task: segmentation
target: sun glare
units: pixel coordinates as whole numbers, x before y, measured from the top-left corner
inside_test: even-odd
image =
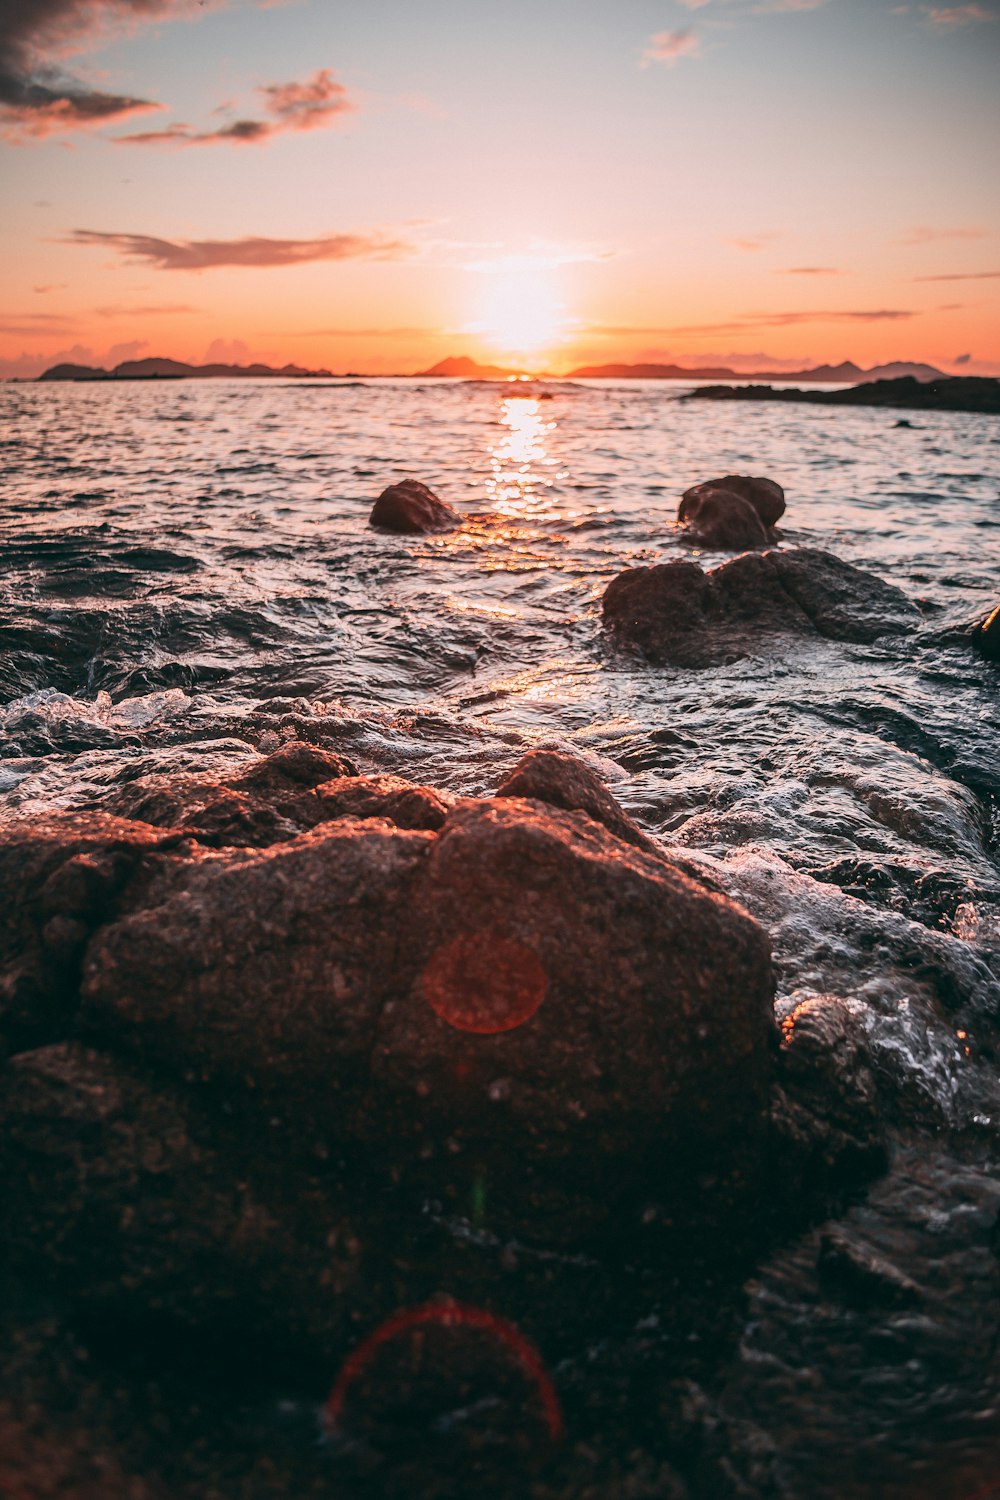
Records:
[[[561,342],[569,323],[552,281],[552,272],[534,265],[512,262],[485,273],[485,284],[478,299],[477,320],[470,330],[478,333],[483,342],[498,353],[535,358]]]

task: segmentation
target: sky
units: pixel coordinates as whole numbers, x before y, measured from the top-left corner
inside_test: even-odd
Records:
[[[849,358],[866,367],[895,359],[927,361],[952,374],[1000,374],[1000,1],[900,4],[882,0],[0,0],[0,376],[30,377],[59,360],[106,366],[149,355],[378,373],[416,372],[449,355],[563,372],[582,364],[653,361],[788,370]]]

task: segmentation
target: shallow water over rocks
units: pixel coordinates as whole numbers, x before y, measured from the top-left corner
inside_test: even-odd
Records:
[[[907,430],[879,411],[675,403],[671,385],[553,385],[529,395],[482,384],[181,382],[108,388],[0,386],[4,471],[0,484],[0,793],[4,819],[110,806],[162,775],[228,776],[294,738],[349,758],[364,775],[394,774],[453,795],[490,796],[527,749],[565,749],[595,769],[639,828],[742,903],[766,930],[775,955],[778,1021],[816,995],[842,997],[865,1039],[890,1157],[884,1176],[829,1199],[827,1225],[794,1225],[739,1273],[647,1263],[596,1269],[555,1244],[524,1245],[430,1205],[418,1224],[392,1222],[421,1269],[396,1278],[397,1292],[427,1297],[461,1283],[455,1257],[495,1261],[497,1309],[535,1333],[566,1410],[568,1445],[532,1482],[540,1495],[602,1493],[685,1496],[969,1496],[993,1481],[1000,1434],[996,1157],[1000,1126],[1000,765],[997,667],[975,652],[961,630],[995,605],[1000,544],[1000,430],[992,417],[924,414]],[[692,549],[675,522],[682,491],[715,473],[769,474],[786,489],[780,547],[822,549],[899,587],[917,607],[908,633],[854,643],[795,633],[705,670],[652,665],[616,645],[600,628],[600,595],[623,569],[689,558],[710,569],[729,556]],[[389,1484],[384,1460],[315,1452],[314,1410],[336,1370],[256,1377],[213,1410],[221,1451],[245,1451],[247,1494],[271,1494],[257,1470],[273,1459],[305,1494]],[[374,497],[399,478],[422,479],[465,518],[449,535],[394,537],[367,526]],[[44,1406],[66,1398],[77,1328],[44,1337],[8,1296]],[[402,1493],[457,1493],[445,1438],[425,1465],[397,1451],[388,1466]],[[106,1432],[136,1408],[115,1382],[135,1352],[100,1348],[107,1389],[91,1398],[90,1424]],[[358,1295],[354,1341],[391,1309],[393,1275],[379,1268]],[[474,1450],[478,1484],[508,1483],[503,1419]],[[196,1461],[158,1494],[199,1493]],[[462,1454],[479,1420],[464,1410],[450,1419]],[[164,1478],[155,1442],[135,1462]],[[179,1424],[177,1391],[155,1397]]]

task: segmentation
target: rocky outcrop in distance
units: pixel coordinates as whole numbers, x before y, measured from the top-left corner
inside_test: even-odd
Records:
[[[893,409],[934,410],[993,414],[1000,411],[1000,380],[983,377],[967,377],[923,379],[908,376],[896,379],[882,379],[858,385],[846,390],[824,391],[778,388],[768,385],[706,386],[685,395],[682,400],[785,402],[801,402],[842,407],[883,407]]]
[[[604,625],[619,643],[639,649],[651,662],[698,668],[722,664],[766,648],[778,637],[819,636],[846,642],[869,643],[887,635],[906,634],[920,622],[919,612],[900,589],[821,550],[805,548],[748,552],[707,571],[688,560],[628,569],[613,579],[604,592],[602,606]]]

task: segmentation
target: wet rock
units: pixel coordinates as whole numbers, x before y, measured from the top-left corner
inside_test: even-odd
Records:
[[[781,1173],[794,1196],[800,1183],[809,1191],[823,1190],[834,1183],[880,1171],[886,1163],[886,1134],[878,1107],[877,1086],[863,1026],[844,1001],[832,996],[820,996],[801,1001],[781,1023],[782,1040],[772,1117],[783,1158]]]
[[[397,830],[373,823],[326,826],[269,850],[212,853],[164,864],[141,889],[134,908],[96,935],[86,958],[83,990],[86,1016],[95,1033],[132,1048],[153,1060],[195,1069],[203,1077],[226,1077],[274,1096],[280,1093],[289,1111],[310,1115],[320,1097],[326,1117],[339,1119],[352,1087],[364,1076],[377,1018],[394,981],[404,898],[425,854],[430,835]]]
[[[78,1306],[121,1318],[139,1317],[147,1330],[155,1319],[193,1327],[231,1324],[230,1338],[240,1324],[279,1336],[305,1338],[312,1323],[327,1328],[341,1319],[333,1294],[316,1308],[321,1272],[328,1291],[342,1293],[354,1280],[357,1268],[356,1240],[334,1213],[302,1234],[301,1206],[260,1201],[241,1168],[205,1142],[205,1127],[175,1093],[154,1089],[121,1061],[73,1042],[22,1054],[0,1074],[0,1166],[5,1184],[0,1220],[0,1244],[8,1266],[73,1296]],[[302,1183],[307,1216],[313,1206]]]
[[[17,820],[0,829],[0,1043],[15,1051],[62,1037],[75,1016],[80,962],[89,935],[113,912],[118,895],[144,855],[176,845],[179,836],[102,813],[62,813],[43,818]]]
[[[754,1176],[771,1069],[770,964],[765,935],[736,905],[695,885],[667,862],[628,847],[588,818],[514,798],[457,804],[437,839],[410,897],[405,943],[415,962],[411,985],[398,988],[378,1019],[366,1129],[389,1140],[397,1162],[406,1155],[454,1207],[482,1190],[495,1213],[571,1238],[591,1214],[624,1230],[623,1206],[654,1182],[677,1181],[708,1160]]]
[[[751,651],[773,645],[775,637],[819,635],[834,640],[869,643],[885,635],[908,633],[919,621],[919,613],[899,589],[829,554],[815,549],[770,550],[760,554],[746,553],[706,572],[689,560],[626,570],[610,582],[603,596],[603,623],[622,643],[639,648],[651,661],[691,667],[705,667],[739,659]]]
[[[741,550],[767,547],[774,541],[773,534],[763,522],[754,506],[746,499],[730,490],[702,485],[687,493],[679,508],[678,519],[686,524],[686,533],[689,538],[711,548]]]
[[[232,784],[244,788],[251,788],[260,793],[271,791],[283,792],[291,789],[311,788],[338,777],[357,776],[357,767],[349,758],[300,740],[292,740],[241,771]]]
[[[921,1290],[916,1283],[889,1260],[843,1226],[839,1226],[822,1233],[817,1268],[824,1283],[854,1305],[865,1307],[873,1306],[894,1308],[913,1306],[922,1300]]]
[[[453,529],[462,523],[458,512],[437,497],[427,486],[416,480],[404,480],[385,489],[376,501],[369,519],[369,524],[377,528],[400,533],[434,533]]]
[[[282,745],[273,753],[229,773],[215,776],[179,775],[144,777],[127,784],[104,803],[118,815],[166,828],[176,828],[210,847],[265,847],[288,840],[324,820],[323,808],[312,792],[322,781],[357,776],[356,766],[348,759],[299,740]]]
[[[266,851],[234,851],[160,860],[118,918],[92,939],[84,968],[85,1023],[101,1044],[132,1049],[157,1068],[181,1068],[206,1081],[226,1079],[298,1128],[373,1151],[390,1177],[416,1183],[455,1207],[483,1188],[493,1213],[529,1234],[544,1221],[571,1239],[585,1223],[617,1223],[616,1206],[656,1184],[687,1180],[707,1161],[729,1182],[719,1201],[755,1181],[763,1158],[773,1035],[769,949],[761,929],[734,903],[697,885],[666,860],[627,846],[588,816],[507,797],[456,803],[437,834],[354,820],[331,823]]]
[[[385,775],[333,779],[316,788],[312,801],[315,805],[316,821],[328,821],[338,818],[382,818],[403,829],[437,830],[446,820],[450,799],[428,787],[417,785],[395,776]]]
[[[679,521],[688,520],[692,507],[696,507],[702,495],[712,491],[725,491],[738,497],[751,505],[766,528],[773,528],[786,510],[784,489],[774,481],[763,477],[729,475],[716,479],[708,480],[690,488],[684,492],[678,514]]]
[[[988,659],[994,661],[1000,661],[1000,604],[980,623],[974,634],[974,641],[981,653]]]
[[[542,749],[528,752],[502,781],[496,791],[497,798],[510,797],[529,798],[569,811],[582,811],[625,842],[655,853],[658,848],[623,811],[597,774],[589,765],[564,752]]]

